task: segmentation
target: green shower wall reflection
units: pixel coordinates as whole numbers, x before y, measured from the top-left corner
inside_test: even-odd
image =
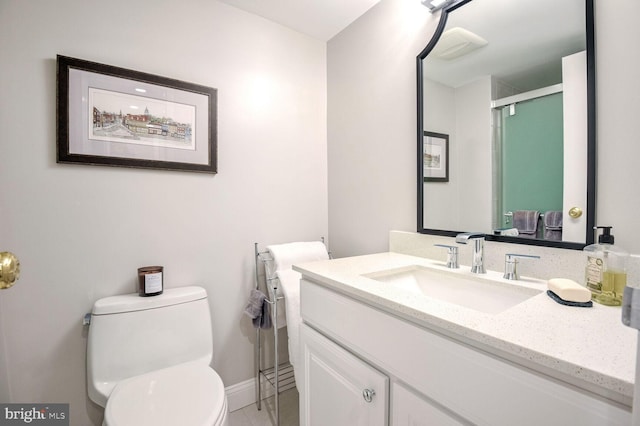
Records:
[[[501,113],[503,138],[501,142],[502,162],[502,201],[503,213],[521,210],[536,210],[542,213],[551,210],[562,210],[563,195],[563,114],[562,93],[554,94],[503,107]],[[511,227],[510,216],[503,215],[503,227]]]

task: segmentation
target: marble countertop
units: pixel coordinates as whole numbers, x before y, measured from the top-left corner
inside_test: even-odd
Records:
[[[363,276],[375,272],[415,265],[442,270],[446,273],[471,275],[468,265],[456,270],[447,269],[442,262],[398,253],[383,253],[299,264],[292,268],[315,282],[407,320],[528,367],[591,391],[628,406],[632,405],[636,353],[637,331],[621,324],[621,307],[609,307],[596,304],[591,308],[582,308],[560,305],[546,295],[547,282],[524,277],[517,281],[504,280],[501,273],[490,271],[485,275],[472,274],[474,278],[495,280],[506,285],[522,286],[540,290],[538,294],[497,314],[488,314],[428,297],[416,291],[412,291]]]

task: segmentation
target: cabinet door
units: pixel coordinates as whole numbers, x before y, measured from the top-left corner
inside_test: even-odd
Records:
[[[454,417],[455,415],[438,406],[434,403],[416,394],[398,383],[392,384],[391,399],[391,410],[392,418],[391,422],[392,426],[462,426],[468,424]]]
[[[346,425],[353,426],[360,425],[383,426],[387,425],[388,389],[388,378],[384,375],[330,340],[303,324],[300,329],[302,357],[304,371],[300,395],[301,424],[307,426]]]

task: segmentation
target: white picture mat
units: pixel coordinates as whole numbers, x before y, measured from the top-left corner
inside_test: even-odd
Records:
[[[201,94],[159,85],[70,68],[69,73],[69,154],[88,155],[130,159],[175,162],[205,165],[209,163],[209,125],[208,96]],[[92,123],[92,111],[89,100],[89,87],[93,88],[133,95],[141,93],[135,89],[145,90],[145,96],[160,101],[193,106],[195,110],[195,123],[193,129],[195,149],[189,150],[153,145],[146,145],[89,139],[87,129]]]

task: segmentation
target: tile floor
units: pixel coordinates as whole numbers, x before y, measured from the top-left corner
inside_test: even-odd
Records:
[[[275,426],[275,397],[273,396],[262,401],[262,408],[259,412],[255,403],[230,413],[229,418],[229,426]],[[299,416],[298,393],[295,387],[280,394],[280,426],[299,426]]]

